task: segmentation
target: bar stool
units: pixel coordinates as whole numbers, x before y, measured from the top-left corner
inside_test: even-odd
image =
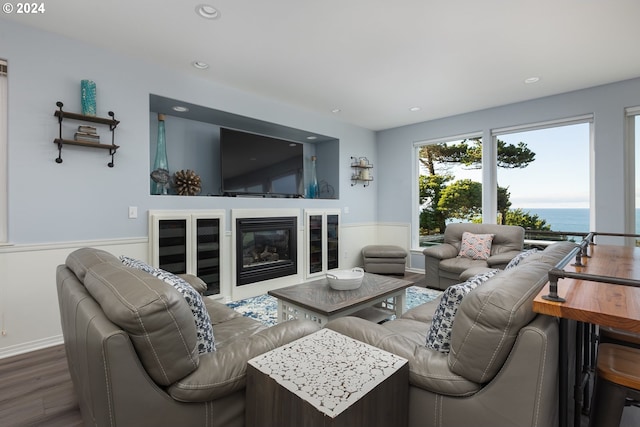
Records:
[[[640,349],[614,344],[605,343],[600,345],[598,349],[595,392],[593,398],[589,423],[589,427],[618,427],[621,419],[623,410],[628,401],[632,400],[636,402],[640,400]]]
[[[640,334],[632,332],[614,328],[605,326],[600,326],[599,329],[600,343],[610,343],[628,346],[638,348],[640,348]]]

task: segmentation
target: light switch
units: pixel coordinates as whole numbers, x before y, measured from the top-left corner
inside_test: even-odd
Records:
[[[138,210],[136,206],[129,206],[128,213],[129,220],[130,219],[136,219],[138,216]]]

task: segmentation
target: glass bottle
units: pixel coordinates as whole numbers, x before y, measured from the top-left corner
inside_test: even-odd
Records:
[[[155,159],[151,176],[151,194],[157,195],[168,194],[167,189],[170,177],[169,175],[167,154],[166,149],[165,120],[165,114],[158,114],[158,128],[156,152]]]
[[[308,194],[309,198],[319,198],[319,191],[317,178],[316,173],[316,161],[317,157],[312,155],[311,160],[311,175],[309,187],[309,192]]]

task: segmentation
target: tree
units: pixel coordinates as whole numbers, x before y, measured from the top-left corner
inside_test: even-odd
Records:
[[[470,220],[482,214],[481,213],[482,185],[469,179],[464,179],[456,181],[442,190],[441,195],[437,207],[447,218],[456,218]]]
[[[509,211],[512,204],[510,201],[510,194],[507,187],[502,187],[498,186],[497,193],[497,209],[501,219],[500,223],[504,225],[506,224],[505,219]]]
[[[472,139],[468,140],[464,140],[458,144],[450,144],[444,143],[425,146],[420,149],[420,161],[427,169],[431,175],[436,175],[435,165],[436,161],[445,164],[461,164],[473,169],[480,169],[482,160],[482,141],[479,139]],[[524,142],[520,142],[516,145],[511,144],[507,144],[503,141],[498,139],[497,144],[497,166],[510,169],[515,168],[525,168],[535,160],[535,153],[528,148]]]
[[[539,218],[538,214],[533,214],[533,215],[528,212],[524,212],[522,209],[518,208],[519,209],[509,210],[504,217],[504,223],[507,225],[520,225],[526,229],[537,230],[543,230],[547,231],[551,230],[551,225],[547,224],[546,220]]]
[[[478,169],[482,167],[482,141],[478,138],[464,140],[456,144],[441,143],[422,147],[420,151],[420,163],[428,172],[427,176],[420,175],[420,202],[423,207],[420,214],[420,227],[428,231],[443,232],[448,218],[457,218],[471,220],[481,215],[481,201],[482,195],[481,184],[470,180],[463,180],[448,184],[454,178],[446,169],[455,165],[463,165],[472,169]],[[526,167],[535,160],[535,153],[529,149],[523,141],[516,144],[507,144],[501,140],[497,140],[497,163],[499,167],[512,169]],[[500,213],[501,223],[505,223],[511,205],[509,189],[502,187],[498,187],[498,212]],[[440,170],[436,170],[436,166],[440,166]]]
[[[449,175],[420,175],[419,179],[420,205],[427,205],[420,213],[420,228],[428,230],[432,230],[443,231],[446,226],[446,217],[444,213],[436,209],[439,198],[440,199],[442,190],[453,177]]]
[[[457,218],[471,221],[481,216],[482,211],[481,207],[482,201],[482,184],[468,179],[456,181],[442,190],[437,209],[447,218]],[[498,197],[498,211],[504,216],[508,212],[511,205],[507,188],[502,187],[498,187],[497,191]]]

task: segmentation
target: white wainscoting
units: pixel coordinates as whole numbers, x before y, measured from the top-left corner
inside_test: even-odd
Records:
[[[48,244],[7,246],[0,248],[0,358],[6,357],[58,344],[63,343],[55,278],[57,266],[64,263],[68,254],[79,248],[88,246],[106,250],[118,256],[126,255],[147,261],[148,238],[138,238],[103,241],[93,241],[71,242]]]
[[[55,278],[57,266],[64,263],[68,254],[82,247],[93,247],[106,250],[117,256],[126,255],[148,262],[148,238],[141,238],[55,243],[48,244],[0,246],[0,358],[3,358],[62,343],[61,329]],[[350,268],[363,265],[361,250],[364,246],[372,244],[394,244],[409,250],[410,225],[400,223],[358,223],[360,224],[341,224],[339,238],[340,268]],[[232,256],[226,257],[228,264],[223,266],[221,274],[221,296],[217,298],[225,301],[236,300],[264,294],[269,290],[300,283],[304,280],[304,227],[299,227],[298,254],[300,261],[298,275],[237,287],[232,286]],[[223,248],[232,248],[231,233],[225,232]]]

